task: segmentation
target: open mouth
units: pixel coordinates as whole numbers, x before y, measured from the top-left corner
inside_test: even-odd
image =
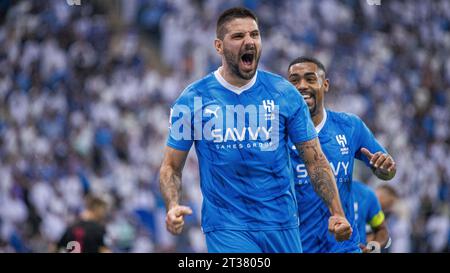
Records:
[[[315,97],[313,93],[309,92],[301,92],[301,94],[303,97],[305,101],[308,105],[312,105],[315,99]]]
[[[246,66],[250,67],[253,63],[255,54],[253,53],[245,53],[241,56],[241,60],[244,65],[245,66]]]
[[[302,93],[303,98],[306,100],[307,99],[311,99],[313,96],[311,94],[307,93]]]

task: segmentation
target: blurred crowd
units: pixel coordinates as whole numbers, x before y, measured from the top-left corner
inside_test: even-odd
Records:
[[[445,0],[430,1],[382,0],[380,6],[372,6],[361,0],[285,0],[152,0],[82,1],[80,6],[71,6],[62,0],[36,1],[15,1],[5,0],[0,3],[0,252],[47,252],[82,209],[85,193],[93,193],[106,199],[111,207],[107,222],[107,245],[115,252],[205,252],[206,248],[200,226],[201,197],[195,152],[191,151],[183,175],[183,203],[193,207],[194,215],[187,218],[187,226],[182,236],[172,237],[165,229],[165,208],[159,189],[158,173],[167,134],[169,106],[189,83],[216,69],[220,62],[213,46],[217,16],[226,8],[239,5],[253,9],[259,18],[264,46],[259,68],[285,75],[289,61],[300,55],[313,55],[326,64],[331,87],[325,104],[331,109],[355,113],[362,118],[398,162],[397,176],[390,182],[401,198],[387,218],[392,237],[391,252],[449,252],[450,235],[450,2]],[[365,169],[357,166],[355,176],[374,187],[381,183]]]

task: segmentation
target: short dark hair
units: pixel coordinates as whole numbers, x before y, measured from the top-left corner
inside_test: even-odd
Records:
[[[98,208],[106,208],[108,207],[108,203],[102,198],[98,196],[90,194],[89,194],[85,197],[86,207],[86,208],[90,210],[94,210]]]
[[[251,18],[257,22],[258,24],[258,20],[255,14],[250,10],[246,8],[242,7],[235,7],[226,10],[220,15],[217,21],[216,31],[216,35],[218,39],[223,39],[226,33],[225,24],[234,19],[239,18]]]
[[[393,197],[396,198],[400,197],[399,196],[399,195],[396,189],[390,185],[386,184],[383,184],[379,186],[378,185],[377,189],[381,189],[384,190]]]
[[[324,65],[317,59],[313,57],[306,56],[302,56],[293,60],[289,65],[288,70],[294,65],[300,63],[312,63],[316,64],[318,68],[324,72],[326,75],[326,70]]]

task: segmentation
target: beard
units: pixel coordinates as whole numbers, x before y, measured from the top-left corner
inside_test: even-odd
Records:
[[[317,115],[318,113],[316,95],[318,91],[319,90],[310,90],[302,92],[301,93],[308,107],[311,117],[313,117]],[[309,99],[305,99],[305,95],[310,97]]]
[[[260,57],[260,52],[257,52],[254,47],[247,47],[237,55],[230,51],[225,48],[223,52],[224,54],[225,60],[232,73],[240,78],[245,80],[249,80],[253,78],[256,72]],[[250,65],[254,67],[249,70],[245,71],[240,67],[242,55],[247,52],[252,52],[254,56],[251,62],[253,63]]]
[[[317,115],[318,114],[317,111],[317,106],[315,102],[311,107],[308,107],[310,112],[311,117],[313,117]]]

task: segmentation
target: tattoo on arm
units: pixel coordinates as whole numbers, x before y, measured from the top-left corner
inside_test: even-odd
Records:
[[[343,213],[342,207],[340,201],[334,176],[329,165],[329,163],[322,151],[317,138],[312,140],[304,142],[305,143],[296,144],[297,149],[305,164],[313,187],[315,191],[321,198],[329,208],[332,214],[337,213]]]
[[[162,166],[160,172],[160,189],[167,208],[168,209],[174,204],[178,204],[180,200],[181,188],[181,174],[176,173],[174,170],[167,166]]]
[[[331,206],[332,200],[335,198],[336,192],[335,188],[333,184],[333,179],[329,172],[325,171],[324,172],[324,168],[323,168],[316,166],[318,167],[314,167],[310,174],[311,182],[316,193],[321,197],[328,207]]]
[[[181,192],[182,170],[184,166],[187,156],[188,152],[177,151],[170,148],[166,148],[165,154],[160,170],[160,190],[168,210],[175,205],[179,204],[181,197]]]
[[[392,179],[395,175],[395,171],[387,172],[389,171],[384,172],[378,169],[374,168],[372,170],[373,172],[378,178],[386,181]]]

